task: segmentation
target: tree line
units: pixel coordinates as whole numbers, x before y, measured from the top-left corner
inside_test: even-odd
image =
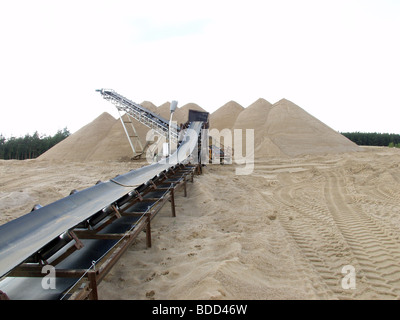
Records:
[[[22,160],[29,159],[33,159],[39,156],[46,151],[51,148],[58,143],[68,137],[70,134],[69,129],[65,128],[62,130],[58,130],[56,134],[52,136],[41,135],[36,131],[33,135],[27,134],[23,137],[11,137],[7,139],[0,133],[0,159],[4,159],[6,160],[13,159]]]
[[[400,148],[400,134],[378,133],[348,132],[343,132],[345,133],[340,133],[358,145],[371,146],[382,146],[395,147]]]

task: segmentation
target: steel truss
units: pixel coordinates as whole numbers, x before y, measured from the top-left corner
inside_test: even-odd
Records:
[[[161,135],[167,137],[169,136],[169,121],[162,117],[154,113],[140,105],[128,99],[111,89],[100,89],[95,91],[100,92],[105,100],[109,101],[115,105],[118,110],[124,112],[131,117]],[[178,140],[180,128],[174,124],[171,131],[171,138],[177,142]]]

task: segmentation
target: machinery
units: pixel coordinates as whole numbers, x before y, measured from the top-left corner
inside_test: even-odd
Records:
[[[99,92],[105,100],[109,101],[116,106],[119,113],[121,122],[133,152],[133,159],[138,159],[145,153],[146,149],[149,145],[147,143],[144,148],[140,141],[133,123],[132,120],[135,120],[151,129],[153,129],[156,133],[169,139],[169,137],[176,142],[178,139],[180,128],[175,124],[171,124],[171,131],[169,121],[159,115],[154,113],[142,106],[132,101],[111,89],[99,89],[95,91]],[[124,112],[127,115],[128,119],[124,120],[120,112]]]
[[[168,157],[150,165],[117,176],[105,182],[100,181],[91,187],[80,191],[74,190],[66,197],[45,206],[36,205],[31,212],[0,226],[0,299],[98,299],[97,286],[124,252],[142,232],[146,231],[146,245],[151,247],[151,221],[166,202],[171,202],[172,216],[175,216],[174,194],[177,190],[183,188],[186,197],[186,181],[193,181],[193,174],[201,173],[202,143],[209,137],[202,135],[202,129],[208,126],[208,115],[190,113],[190,119],[183,128],[174,128],[171,139],[180,140],[176,151]],[[168,134],[169,124],[167,120],[134,103],[111,90],[99,90],[105,99],[110,100],[127,113],[161,134]],[[57,286],[50,290],[43,284],[47,274],[42,271],[50,270],[57,281]]]

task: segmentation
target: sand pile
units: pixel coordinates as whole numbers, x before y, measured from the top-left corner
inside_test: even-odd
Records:
[[[90,154],[91,155],[84,160],[117,160],[127,158],[127,159],[131,158],[133,154],[132,150],[122,126],[120,119],[116,119],[113,125],[106,136],[97,144],[94,152]],[[148,128],[143,125],[139,124],[134,123],[137,134],[140,138],[143,146],[142,137],[145,137]],[[134,143],[135,150],[140,150],[138,143]],[[123,121],[128,121],[129,117],[125,114],[123,117]],[[130,124],[127,124],[131,134],[133,134],[132,130],[129,128]]]
[[[210,129],[214,128],[220,131],[226,128],[228,129],[232,129],[238,116],[245,109],[241,105],[234,101],[230,101],[211,114],[209,118],[210,125]]]
[[[295,104],[288,100],[282,99],[273,105],[269,113],[268,119],[263,129],[274,144],[285,154],[291,156],[296,156],[300,154],[327,153],[347,152],[352,151],[358,151],[359,147],[341,134],[335,131],[317,119]]]
[[[155,113],[160,115],[162,117],[168,120],[169,120],[170,116],[170,102],[165,102],[165,103],[159,106],[155,111]]]
[[[106,137],[113,126],[114,126],[116,119],[109,114],[105,112],[90,123],[86,125],[70,136],[50,149],[39,157],[40,160],[63,160],[61,159],[76,161],[87,161],[93,153],[97,151],[97,145]]]
[[[108,113],[103,114],[40,156],[38,160],[61,160],[84,161],[107,160],[118,160],[129,159],[133,157],[133,153],[121,123],[120,118],[116,119]],[[140,123],[134,121],[134,127],[141,143],[143,148],[145,145],[147,132],[151,129]],[[126,124],[129,135],[135,134],[129,123]],[[137,141],[133,138],[135,150],[141,150]],[[129,121],[129,117],[124,114],[123,121]]]
[[[243,129],[243,136],[246,129],[254,129],[254,149],[256,158],[273,156],[295,156],[303,154],[328,153],[336,153],[354,151],[359,151],[359,147],[339,133],[335,131],[290,101],[283,99],[272,105],[267,101],[263,99],[259,99],[240,113],[233,127],[235,129]],[[245,142],[243,137],[243,150],[245,150]]]
[[[119,160],[125,158],[129,158],[133,156],[132,151],[121,124],[120,119],[116,119],[108,113],[103,114],[49,150],[40,156],[38,160],[60,160],[83,161],[106,160]],[[145,137],[146,127],[140,124],[135,125],[138,135]],[[123,117],[127,120],[127,115]]]
[[[359,150],[358,146],[311,115],[290,101],[283,99],[273,104],[261,98],[245,109],[235,101],[230,101],[210,115],[210,128],[223,129],[242,129],[242,136],[238,145],[242,145],[242,150],[235,149],[235,153],[241,153],[252,157],[252,152],[246,151],[246,129],[254,129],[254,158],[277,157],[291,157],[303,154],[328,153],[355,151]],[[107,113],[104,113],[93,121],[42,155],[39,159],[71,160],[80,161],[130,159],[133,154],[120,121]],[[173,118],[178,124],[187,122],[189,110],[207,111],[195,103],[189,103],[175,110]],[[145,100],[141,105],[169,120],[170,116],[170,102],[166,102],[157,108],[154,104]],[[143,147],[146,143],[146,136],[150,129],[134,120],[132,121]],[[128,134],[134,134],[128,123]],[[134,147],[138,150],[140,146],[136,143]]]
[[[43,160],[62,160],[81,161],[112,160],[125,160],[133,157],[133,153],[120,120],[113,117],[107,113],[103,113],[97,118],[40,156],[38,159]],[[201,111],[206,111],[202,108],[194,103],[189,103],[176,110],[174,114],[173,120],[179,124],[187,121],[189,109]],[[167,102],[157,108],[154,104],[148,101],[145,101],[139,104],[155,113],[159,114],[168,120],[170,116],[170,103]],[[146,126],[132,119],[133,124],[143,148],[146,144],[146,136],[150,129]],[[126,124],[129,135],[134,135],[134,131],[129,123]],[[137,141],[133,139],[134,148],[139,151],[141,149]],[[123,115],[124,122],[130,122],[130,118],[127,115]]]
[[[254,129],[254,157],[269,156],[285,156],[282,152],[270,139],[267,135],[265,129],[272,106],[271,103],[264,99],[260,98],[240,113],[237,118],[233,127],[233,129],[242,129],[242,154],[246,154],[248,156],[253,156],[252,152],[245,152],[247,147],[246,142],[246,129]],[[235,149],[235,153],[240,152],[240,150]]]

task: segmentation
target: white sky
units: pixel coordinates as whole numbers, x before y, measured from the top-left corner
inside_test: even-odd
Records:
[[[180,106],[190,102],[195,102],[211,113],[232,99],[246,107],[261,97],[273,103],[283,98],[289,99],[337,131],[371,131],[399,133],[400,105],[400,0],[356,0],[314,1],[305,0],[251,1],[220,0],[184,1],[171,0],[121,1],[58,0],[12,1],[0,0],[0,91],[0,132],[7,137],[23,135],[37,130],[43,134],[52,134],[67,126],[72,133],[105,111],[117,116],[115,107],[103,99],[94,89],[111,88],[138,103],[147,100],[159,105],[167,101],[178,100]]]

